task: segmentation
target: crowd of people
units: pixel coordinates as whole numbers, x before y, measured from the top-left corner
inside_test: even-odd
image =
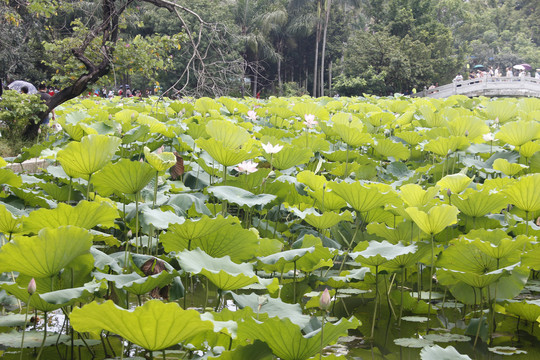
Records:
[[[522,78],[532,76],[532,74],[528,72],[523,68],[514,70],[514,67],[507,67],[503,69],[497,66],[495,69],[491,66],[487,68],[480,67],[482,68],[474,69],[468,74],[468,79],[498,78],[504,78],[502,77],[510,78],[515,77]],[[459,82],[464,80],[464,76],[459,72],[453,80],[455,82]],[[540,79],[540,69],[536,69],[536,71],[533,78]]]

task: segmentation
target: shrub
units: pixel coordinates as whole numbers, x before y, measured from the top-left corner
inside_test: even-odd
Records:
[[[34,95],[20,94],[16,91],[8,90],[4,92],[0,106],[0,133],[3,138],[10,140],[20,139],[24,131],[29,124],[33,123],[37,124],[40,120],[39,114],[48,109],[47,107],[41,99],[39,95]]]

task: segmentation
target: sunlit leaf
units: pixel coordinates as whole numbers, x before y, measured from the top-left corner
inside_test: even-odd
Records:
[[[144,188],[155,176],[155,171],[152,166],[146,163],[137,161],[132,161],[128,159],[120,159],[118,162],[109,164],[93,177],[93,182],[97,189],[107,194],[110,193],[111,190],[119,195],[122,194],[135,194]]]
[[[446,227],[457,223],[457,215],[459,211],[456,207],[444,204],[442,205],[432,207],[427,213],[415,207],[410,207],[406,209],[406,211],[421,230],[427,234],[434,235],[445,229]]]

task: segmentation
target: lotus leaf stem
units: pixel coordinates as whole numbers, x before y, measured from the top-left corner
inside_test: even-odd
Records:
[[[481,325],[482,325],[483,315],[483,309],[482,305],[483,303],[482,288],[480,288],[480,298],[481,296],[480,305],[480,317],[477,328],[475,339],[473,346],[474,349],[476,346],[480,331]]]
[[[23,358],[23,354],[24,346],[23,348],[24,343],[25,331],[26,331],[27,323],[28,311],[31,298],[32,295],[30,293],[27,303],[24,325],[23,330],[21,341],[21,344],[20,349],[21,347],[20,360],[24,359]]]
[[[377,308],[379,300],[378,285],[378,265],[376,265],[375,268],[376,272],[375,277],[376,282],[375,295],[375,300],[373,313],[373,317],[371,331],[371,338],[375,337],[374,336],[374,331],[377,313]]]
[[[324,327],[326,319],[326,310],[323,310],[322,322],[321,331],[320,351],[319,355],[319,359],[322,359],[323,346],[324,342],[323,343],[324,335]]]
[[[136,245],[136,253],[139,254],[139,205],[138,207],[139,199],[139,192],[136,192],[135,194],[136,210],[136,215],[135,213],[136,218],[136,222],[135,227],[136,227],[135,231]]]
[[[44,346],[46,340],[47,332],[47,313],[45,310],[44,315],[44,332],[43,337],[38,354],[36,360],[39,360],[41,356]],[[37,324],[37,321],[36,322]]]
[[[293,261],[294,266],[293,279],[293,298],[295,302],[296,300],[296,277],[297,267],[296,260]]]
[[[90,191],[91,181],[92,173],[90,173],[89,176],[88,180],[87,187],[86,199],[89,200],[89,195]]]
[[[432,289],[433,281],[434,259],[434,235],[432,232],[431,237],[431,263],[430,267],[429,288],[429,295],[428,306],[428,310],[427,314],[428,320],[426,323],[426,333],[430,332],[429,331],[429,319],[431,311]]]

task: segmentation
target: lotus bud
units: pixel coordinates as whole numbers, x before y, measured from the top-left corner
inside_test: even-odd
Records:
[[[539,226],[540,226],[540,217],[538,217],[536,221],[536,225]]]
[[[452,194],[451,190],[449,189],[447,189],[447,195],[449,198]]]
[[[134,120],[135,119],[135,115],[134,112],[131,116],[131,119]]]
[[[320,298],[320,308],[323,310],[328,310],[330,306],[331,302],[331,297],[328,288],[325,288]]]
[[[258,312],[267,302],[268,304],[268,297],[265,295],[263,295],[258,297]]]
[[[110,114],[108,118],[110,120],[112,120],[112,115]]]
[[[351,122],[352,124],[353,118],[352,120],[352,115],[349,115],[348,121],[350,125]]]
[[[466,130],[464,135],[466,136],[464,137],[468,137],[469,136],[469,132],[470,131]]]
[[[495,119],[495,124],[499,124],[500,121],[498,117]]]
[[[29,283],[27,289],[28,293],[31,295],[36,292],[36,288],[37,288],[35,279],[33,278],[32,278]]]

